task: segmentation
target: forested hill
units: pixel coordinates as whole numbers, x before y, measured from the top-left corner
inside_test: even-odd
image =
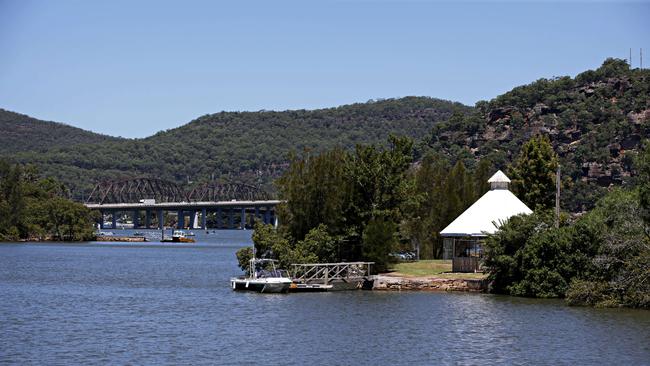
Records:
[[[9,154],[24,151],[39,151],[43,152],[55,147],[72,145],[77,144],[92,144],[109,141],[116,141],[121,140],[118,138],[99,134],[88,131],[61,123],[38,120],[22,114],[0,109],[0,125],[2,129],[2,133],[0,133],[0,155]]]
[[[488,157],[499,167],[507,170],[507,166],[518,153],[521,146],[534,134],[548,135],[559,157],[563,173],[563,184],[565,191],[563,202],[565,208],[575,212],[588,208],[601,196],[608,187],[627,184],[635,175],[634,160],[644,140],[650,138],[650,70],[631,69],[624,60],[607,59],[600,68],[583,72],[574,78],[562,77],[551,79],[541,79],[528,85],[518,87],[488,102],[478,102],[474,112],[466,114],[455,114],[449,121],[436,125],[427,139],[422,143],[423,149],[444,153],[453,159],[463,159],[469,166],[479,158]]]
[[[196,183],[212,179],[264,184],[269,188],[272,181],[287,165],[289,152],[301,153],[306,149],[316,153],[337,146],[350,148],[359,143],[369,144],[384,143],[389,134],[406,135],[418,139],[428,134],[436,123],[448,120],[454,111],[467,114],[473,109],[459,103],[424,97],[408,97],[399,99],[388,99],[317,110],[238,112],[224,112],[203,116],[181,127],[161,132],[144,139],[127,139],[54,147],[45,151],[24,151],[7,157],[20,162],[36,164],[44,175],[53,176],[64,182],[78,199],[89,193],[96,181],[139,176],[153,176],[183,184],[189,180]],[[27,136],[15,137],[11,143],[15,145],[31,138]],[[64,141],[68,136],[60,136]]]

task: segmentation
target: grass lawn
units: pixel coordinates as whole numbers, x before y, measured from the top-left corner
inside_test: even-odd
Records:
[[[486,275],[482,273],[451,273],[452,265],[452,260],[419,260],[421,261],[409,262],[403,262],[395,264],[391,269],[393,275],[407,277],[436,277],[443,278],[474,279],[481,279],[486,277]]]

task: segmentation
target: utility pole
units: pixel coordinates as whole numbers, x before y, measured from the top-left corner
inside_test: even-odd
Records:
[[[640,69],[643,69],[643,61],[642,52],[642,48],[640,48]]]
[[[556,189],[555,210],[555,227],[559,229],[560,208],[560,188],[561,184],[560,177],[560,165],[558,164],[556,175]]]

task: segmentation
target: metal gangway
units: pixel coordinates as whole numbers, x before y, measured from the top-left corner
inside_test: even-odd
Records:
[[[371,266],[375,262],[343,262],[339,263],[310,263],[292,264],[292,269],[291,273],[295,286],[299,289],[325,290],[336,289],[348,289],[359,288],[371,276]]]

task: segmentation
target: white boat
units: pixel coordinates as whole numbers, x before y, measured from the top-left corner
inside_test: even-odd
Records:
[[[276,269],[275,264],[277,261],[269,259],[254,259],[250,259],[248,275],[239,277],[231,278],[231,286],[233,290],[246,290],[264,293],[287,293],[292,283],[291,279],[285,276],[285,272],[280,270]]]

